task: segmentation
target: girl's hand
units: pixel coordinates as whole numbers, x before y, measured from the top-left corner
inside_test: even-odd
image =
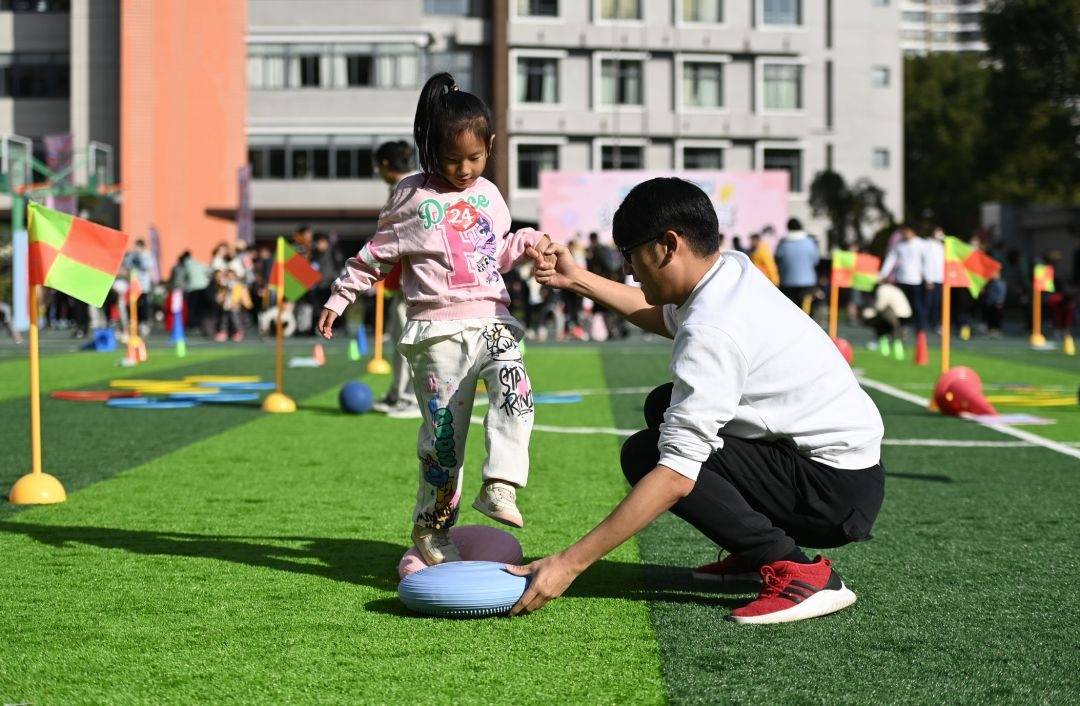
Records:
[[[332,327],[339,315],[329,309],[323,308],[321,312],[316,328],[317,333],[323,336],[325,340],[329,340],[333,337]]]
[[[544,250],[530,255],[536,258],[536,266],[533,276],[539,284],[558,289],[566,289],[571,287],[580,268],[574,260],[572,255],[566,246],[558,243],[549,243]]]

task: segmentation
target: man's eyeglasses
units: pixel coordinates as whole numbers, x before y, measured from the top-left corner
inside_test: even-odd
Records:
[[[632,252],[636,249],[642,246],[656,241],[663,237],[662,234],[654,237],[644,240],[627,247],[620,247],[619,250],[626,263],[630,265]]]

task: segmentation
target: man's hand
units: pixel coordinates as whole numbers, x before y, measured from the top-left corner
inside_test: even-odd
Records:
[[[536,260],[534,277],[540,284],[558,289],[567,289],[571,287],[580,268],[575,261],[572,254],[566,246],[558,243],[550,242],[543,251],[531,249],[528,254]]]
[[[510,612],[511,616],[531,613],[538,610],[551,600],[562,595],[580,573],[572,567],[569,561],[561,554],[555,554],[522,566],[506,565],[507,572],[517,576],[531,576],[532,578],[527,590],[522,597],[513,607]]]
[[[333,337],[332,327],[339,315],[327,308],[323,308],[316,327],[316,331],[326,339],[329,340]]]

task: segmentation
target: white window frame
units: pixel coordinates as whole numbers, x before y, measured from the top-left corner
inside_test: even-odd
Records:
[[[754,172],[764,172],[764,153],[766,149],[777,149],[797,151],[801,152],[802,187],[802,191],[789,191],[789,197],[793,200],[806,201],[809,195],[807,179],[808,173],[806,161],[807,150],[805,142],[801,141],[758,141],[754,147]]]
[[[592,53],[592,86],[591,94],[593,112],[612,112],[616,111],[633,112],[644,112],[647,101],[645,93],[647,86],[646,76],[650,54],[646,52],[631,52],[605,51]],[[604,60],[640,61],[642,65],[641,85],[642,95],[642,101],[641,105],[619,104],[601,104],[601,86],[602,64]]]
[[[732,140],[706,139],[676,139],[674,142],[674,148],[675,152],[674,156],[675,170],[681,170],[686,169],[684,161],[684,148],[700,148],[719,149],[725,151],[725,161],[726,159],[726,150],[730,149],[733,145]]]
[[[766,24],[764,21],[764,0],[754,0],[755,4],[754,11],[754,29],[760,31],[778,31],[782,32],[805,31],[808,29],[805,15],[806,9],[806,0],[798,0],[800,3],[800,15],[801,23],[796,25],[782,25]]]
[[[674,4],[675,10],[674,24],[676,28],[695,29],[707,29],[712,30],[726,28],[728,25],[727,18],[728,16],[727,7],[729,0],[721,0],[722,15],[725,19],[720,22],[688,22],[683,19],[683,14],[685,0],[677,0]]]
[[[564,90],[563,61],[570,54],[565,50],[523,49],[511,49],[509,53],[510,75],[511,107],[515,110],[561,110],[564,106]],[[559,98],[556,103],[535,103],[518,101],[517,70],[517,62],[519,58],[552,58],[557,60],[557,90]]]
[[[645,162],[646,152],[645,150],[648,146],[648,140],[644,138],[627,137],[625,138],[616,138],[606,137],[604,138],[595,138],[593,141],[591,159],[592,157],[591,171],[599,172],[604,171],[602,168],[602,148],[606,146],[631,147],[640,147],[642,150],[643,163],[641,169],[646,171],[649,167]]]
[[[592,0],[591,4],[592,20],[592,25],[605,26],[636,27],[640,27],[646,24],[645,9],[646,11],[647,0],[639,0],[642,17],[638,19],[627,20],[621,19],[606,19],[601,17],[601,0]]]
[[[714,115],[728,113],[727,88],[728,84],[726,69],[723,73],[721,84],[722,96],[722,106],[714,108],[684,105],[683,86],[683,68],[686,63],[708,63],[729,64],[732,60],[732,55],[708,54],[676,53],[674,63],[675,109],[676,113],[685,114],[709,114]]]
[[[523,15],[518,13],[517,4],[516,0],[510,0],[510,17],[511,21],[518,22],[555,25],[565,24],[565,17],[563,12],[565,0],[558,0],[558,13],[555,17],[547,16],[543,16]]]
[[[755,87],[755,110],[758,115],[779,116],[803,116],[807,113],[806,69],[807,63],[806,59],[781,56],[768,55],[756,57],[754,61]],[[765,64],[776,65],[795,65],[802,66],[800,92],[802,100],[802,107],[795,110],[787,110],[765,109],[764,104],[764,68]]]
[[[510,190],[511,200],[518,197],[529,198],[539,197],[540,189],[527,189],[519,187],[518,150],[520,145],[531,146],[535,145],[542,146],[552,145],[558,148],[558,156],[561,170],[563,155],[562,147],[570,143],[567,137],[533,136],[520,135],[509,139],[509,164]]]

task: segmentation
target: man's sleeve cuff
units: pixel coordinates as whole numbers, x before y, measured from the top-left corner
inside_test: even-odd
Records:
[[[665,466],[695,482],[699,475],[702,464],[702,462],[696,461],[679,456],[666,453],[659,458],[658,464]]]

